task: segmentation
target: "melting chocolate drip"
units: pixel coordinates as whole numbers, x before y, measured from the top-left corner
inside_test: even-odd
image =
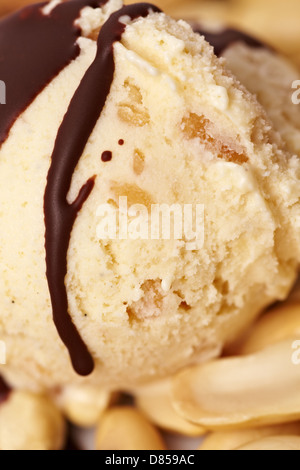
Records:
[[[74,24],[79,15],[82,8],[86,6],[96,7],[105,4],[107,0],[73,0],[60,4],[48,15],[43,14],[42,10],[48,3],[39,3],[28,7],[0,21],[0,79],[6,83],[6,105],[1,105],[0,122],[0,145],[5,141],[12,126],[18,117],[31,103],[35,98],[63,68],[79,55],[80,50],[76,42],[80,34],[80,29]]]
[[[8,399],[11,392],[11,390],[10,388],[5,382],[0,375],[0,405]]]
[[[110,151],[105,151],[104,153],[103,151],[101,158],[102,162],[110,162],[112,159],[112,152]]]
[[[124,7],[112,15],[103,26],[99,34],[97,54],[95,60],[87,71],[71,101],[68,110],[58,131],[49,172],[45,194],[45,221],[46,229],[45,238],[47,269],[47,276],[52,304],[54,321],[61,338],[67,347],[75,370],[82,375],[88,375],[93,372],[94,364],[93,359],[74,324],[68,312],[68,301],[65,283],[65,279],[67,272],[67,255],[72,229],[78,213],[93,189],[95,177],[89,179],[81,189],[77,198],[72,204],[67,203],[67,198],[73,174],[89,138],[104,107],[112,84],[115,68],[113,46],[115,42],[120,41],[126,25],[119,21],[122,16],[129,16],[132,20],[141,17],[147,17],[150,11],[160,12],[157,8],[149,4],[142,3]]]
[[[215,33],[206,30],[199,25],[193,25],[194,31],[204,36],[207,42],[209,42],[214,48],[216,56],[221,56],[224,51],[230,46],[238,42],[242,42],[251,47],[256,48],[261,48],[266,47],[263,43],[256,39],[246,34],[234,29],[225,29],[219,32]]]

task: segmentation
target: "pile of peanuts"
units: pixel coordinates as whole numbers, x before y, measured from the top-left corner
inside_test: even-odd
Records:
[[[81,428],[96,428],[95,447],[99,450],[165,450],[167,446],[163,437],[166,432],[183,436],[204,438],[198,450],[300,450],[300,300],[299,291],[286,302],[275,306],[263,314],[246,336],[224,353],[222,357],[211,362],[186,369],[174,377],[133,391],[134,405],[122,405],[120,394],[113,394],[87,387],[70,387],[50,397],[42,396],[23,391],[13,391],[9,399],[0,405],[0,450],[57,450],[63,448],[66,438],[66,420]]]

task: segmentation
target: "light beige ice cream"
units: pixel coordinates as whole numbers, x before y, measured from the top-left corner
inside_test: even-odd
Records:
[[[300,82],[299,80],[300,74],[297,68],[287,59],[274,51],[267,48],[253,48],[241,43],[236,43],[227,48],[223,54],[227,61],[228,67],[250,92],[256,95],[261,104],[263,105],[276,129],[281,135],[283,139],[286,143],[289,151],[300,156],[300,110],[299,95]]]
[[[6,341],[8,361],[1,371],[13,386],[41,389],[82,383],[113,389],[128,389],[151,380],[170,375],[185,366],[217,355],[225,343],[231,340],[269,303],[286,297],[295,279],[300,257],[299,235],[300,229],[300,165],[298,159],[281,150],[284,146],[271,128],[260,105],[224,68],[223,61],[216,58],[211,47],[183,21],[176,22],[162,14],[153,14],[128,23],[121,41],[114,45],[115,77],[104,110],[90,138],[74,175],[68,201],[74,200],[79,190],[91,175],[97,175],[95,188],[80,212],[71,235],[66,283],[71,316],[97,364],[94,374],[85,379],[78,377],[72,369],[67,351],[54,327],[45,269],[43,198],[50,159],[58,129],[76,88],[95,56],[96,42],[88,37],[103,24],[113,10],[121,6],[119,0],[112,0],[102,9],[84,9],[81,20],[83,35],[79,40],[81,54],[55,78],[18,119],[0,150],[0,339]],[[101,203],[118,204],[119,196],[127,196],[129,203],[205,204],[205,239],[203,249],[188,251],[186,240],[98,240],[96,231],[100,220],[96,212]],[[101,161],[101,153],[108,150],[112,152],[112,161],[105,163]],[[120,139],[124,140],[124,146],[117,145]]]

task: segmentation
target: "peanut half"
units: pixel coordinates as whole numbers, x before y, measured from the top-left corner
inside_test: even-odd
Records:
[[[96,446],[97,450],[118,450],[122,451],[129,450],[166,450],[166,447],[159,433],[138,410],[130,407],[115,407],[106,412],[101,419],[97,430],[96,441]]]
[[[171,380],[165,380],[137,391],[136,394],[136,405],[153,424],[169,432],[181,434],[186,436],[195,437],[204,435],[206,433],[205,429],[200,426],[190,423],[178,415],[172,407],[171,398]]]
[[[300,303],[287,303],[272,309],[260,318],[251,331],[246,339],[237,352],[239,354],[251,354],[263,349],[268,346],[292,337],[297,337],[300,341]]]
[[[284,424],[250,429],[242,429],[234,431],[215,432],[207,436],[198,450],[234,450],[251,442],[273,436],[288,435],[293,435],[300,436],[300,421],[297,422]]]
[[[104,412],[106,410],[113,400],[113,395],[105,391],[93,387],[83,386],[75,387],[77,386],[70,386],[63,389],[57,400],[59,405],[63,412],[71,423],[83,427],[91,427],[96,425]]]
[[[65,422],[61,414],[50,399],[44,396],[22,391],[13,391],[8,400],[1,404],[0,409],[0,450],[61,450],[64,444],[66,433],[66,429]]]
[[[236,450],[251,451],[255,450],[264,451],[291,451],[300,450],[300,437],[296,436],[273,436],[275,437],[270,437],[262,439],[258,441],[255,441],[249,444]]]
[[[251,427],[295,421],[300,419],[300,366],[295,365],[292,360],[294,351],[291,346],[295,342],[291,339],[276,344],[257,353],[249,356],[217,360],[212,362],[189,369],[181,373],[174,379],[173,388],[173,403],[178,413],[186,419],[210,429],[229,429],[241,427]]]

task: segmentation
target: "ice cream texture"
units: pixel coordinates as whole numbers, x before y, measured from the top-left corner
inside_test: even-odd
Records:
[[[49,53],[45,33],[44,54],[49,60],[47,76],[41,78],[39,66],[30,59],[32,77],[36,87],[31,96],[22,86],[22,75],[18,76],[19,105],[0,116],[0,338],[7,344],[7,364],[0,369],[11,386],[39,390],[49,390],[73,384],[125,390],[174,373],[185,366],[214,357],[272,301],[286,297],[295,280],[300,258],[300,165],[298,156],[288,152],[257,101],[226,69],[223,60],[216,57],[211,46],[184,21],[175,21],[147,4],[124,7],[119,0],[105,2],[72,0],[29,7],[13,19],[0,21],[0,51],[9,54],[10,48],[5,36],[12,21],[22,26],[23,51],[35,39],[38,48],[40,21],[46,21],[44,30],[60,27],[61,40],[67,49],[58,51],[61,62]],[[186,249],[187,240],[98,240],[98,205],[106,203],[117,208],[120,196],[127,196],[129,204],[203,204],[205,208],[205,239],[203,249],[191,251]],[[17,58],[12,54],[9,59],[12,69]],[[14,99],[8,88],[7,103]],[[73,370],[69,354],[75,367],[85,378]]]
[[[194,29],[204,36],[209,43],[213,46],[216,54],[225,58],[227,66],[234,75],[251,93],[255,95],[264,108],[275,129],[281,136],[289,151],[293,154],[300,155],[300,107],[298,102],[299,92],[299,71],[291,61],[283,55],[269,46],[240,31],[228,28],[224,26],[212,27],[204,24],[202,25],[194,25]]]

